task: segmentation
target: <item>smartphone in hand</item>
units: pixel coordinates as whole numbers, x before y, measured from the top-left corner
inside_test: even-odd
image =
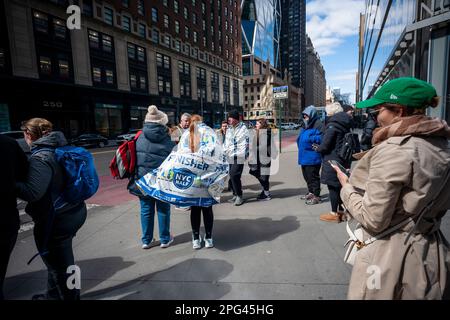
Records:
[[[339,168],[342,172],[348,176],[349,176],[349,174],[348,169],[347,169],[341,165],[338,161],[334,160],[329,160],[328,162],[333,166],[335,166]]]

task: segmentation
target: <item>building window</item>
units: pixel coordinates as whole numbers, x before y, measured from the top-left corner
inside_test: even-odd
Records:
[[[145,48],[137,46],[137,60],[140,62],[145,62]]]
[[[184,7],[184,13],[183,11],[184,15],[184,19],[187,20],[189,19],[189,14],[188,16],[189,12],[188,14],[188,8],[186,7]]]
[[[185,26],[185,38],[188,39],[189,37],[189,27],[187,26]]]
[[[194,43],[197,43],[198,39],[197,37],[197,33],[195,30],[193,33],[193,37]]]
[[[92,0],[84,0],[82,10],[85,15],[92,17],[93,13],[93,7]]]
[[[165,28],[169,28],[169,16],[166,14],[164,14],[164,26]]]
[[[202,22],[202,30],[205,31],[206,31],[206,20],[203,19]]]
[[[129,0],[122,0],[122,6],[126,7],[127,9],[129,6]]]
[[[165,69],[170,70],[170,57],[168,56],[162,55],[164,54],[157,53],[157,66]]]
[[[159,32],[157,30],[153,30],[152,33],[152,39],[153,43],[158,44],[159,42]]]
[[[196,5],[196,0],[192,0],[192,6],[195,7]]]
[[[179,13],[179,5],[177,0],[174,0],[174,9],[175,13]]]
[[[137,88],[137,79],[136,75],[132,74],[130,74],[130,84],[131,88]]]
[[[171,39],[171,37],[167,35],[164,35],[164,44],[166,47],[170,47]]]
[[[158,21],[158,12],[157,8],[152,8],[152,21],[155,23],[159,22]]]
[[[203,1],[201,6],[202,8],[202,14],[205,14],[206,10],[206,6],[204,2]]]
[[[97,67],[94,67],[93,70],[93,81],[99,83],[101,82],[101,69]]]
[[[49,57],[45,56],[41,56],[40,59],[40,70],[42,74],[47,75],[51,75],[52,71],[51,72],[52,67],[51,64],[51,60]]]
[[[144,0],[138,0],[138,13],[143,16],[145,11],[144,4]]]
[[[192,13],[193,23],[193,24],[197,24],[197,17],[195,13]]]
[[[181,50],[181,42],[179,40],[175,40],[175,50],[178,52],[182,51]]]
[[[190,77],[190,64],[182,61],[178,61],[178,65],[179,73]]]
[[[163,0],[163,5],[166,7],[168,7],[168,0]]]
[[[90,30],[89,31],[89,37],[88,35],[89,40],[89,44],[91,48],[99,49],[99,36],[98,32],[97,32]]]
[[[122,26],[125,31],[131,32],[131,22],[130,18],[126,16],[122,16]]]
[[[139,32],[138,32],[141,37],[145,38],[146,36],[146,26],[144,24],[140,23],[139,24]]]
[[[135,59],[135,46],[133,44],[129,43],[127,45],[128,58],[133,59]]]
[[[112,51],[112,39],[111,37],[106,35],[102,35],[102,39],[103,51],[111,53]]]
[[[206,37],[203,37],[203,46],[207,47],[206,46]]]
[[[146,77],[144,76],[140,76],[139,78],[140,88],[143,89],[147,90],[146,79]]]
[[[113,10],[111,8],[105,7],[104,10],[104,20],[107,24],[112,25],[113,25]]]
[[[5,50],[4,48],[0,48],[0,68],[4,68],[5,66]]]
[[[54,19],[53,21],[55,37],[57,38],[64,39],[66,38],[66,27],[64,21],[59,19]]]
[[[175,23],[175,30],[176,34],[179,34],[180,30],[180,25],[179,21],[176,20]]]
[[[48,33],[48,16],[45,14],[38,12],[34,12],[34,20],[35,30],[39,32]]]
[[[112,70],[106,69],[105,71],[106,79],[106,83],[109,84],[114,84],[114,72]]]

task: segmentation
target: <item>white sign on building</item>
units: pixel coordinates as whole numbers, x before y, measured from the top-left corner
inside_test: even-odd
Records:
[[[282,86],[280,87],[274,87],[273,90],[273,95],[275,100],[283,99],[287,99],[288,97],[288,86]]]

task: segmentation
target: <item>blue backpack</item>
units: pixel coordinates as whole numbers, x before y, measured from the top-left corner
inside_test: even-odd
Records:
[[[55,148],[55,159],[64,169],[66,181],[65,187],[61,196],[63,201],[75,204],[85,200],[91,197],[97,192],[99,185],[99,179],[96,171],[92,154],[85,149],[80,147],[68,146]]]

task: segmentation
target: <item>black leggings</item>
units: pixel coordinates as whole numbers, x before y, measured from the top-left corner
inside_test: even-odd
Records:
[[[343,203],[341,199],[340,194],[342,187],[337,187],[329,185],[328,184],[330,203],[331,201],[332,212],[344,211],[342,205]]]
[[[203,212],[203,218],[205,230],[206,238],[210,239],[212,236],[213,222],[214,218],[212,206],[210,207],[203,207],[191,206],[191,225],[194,239],[199,239],[200,235],[201,212]]]

